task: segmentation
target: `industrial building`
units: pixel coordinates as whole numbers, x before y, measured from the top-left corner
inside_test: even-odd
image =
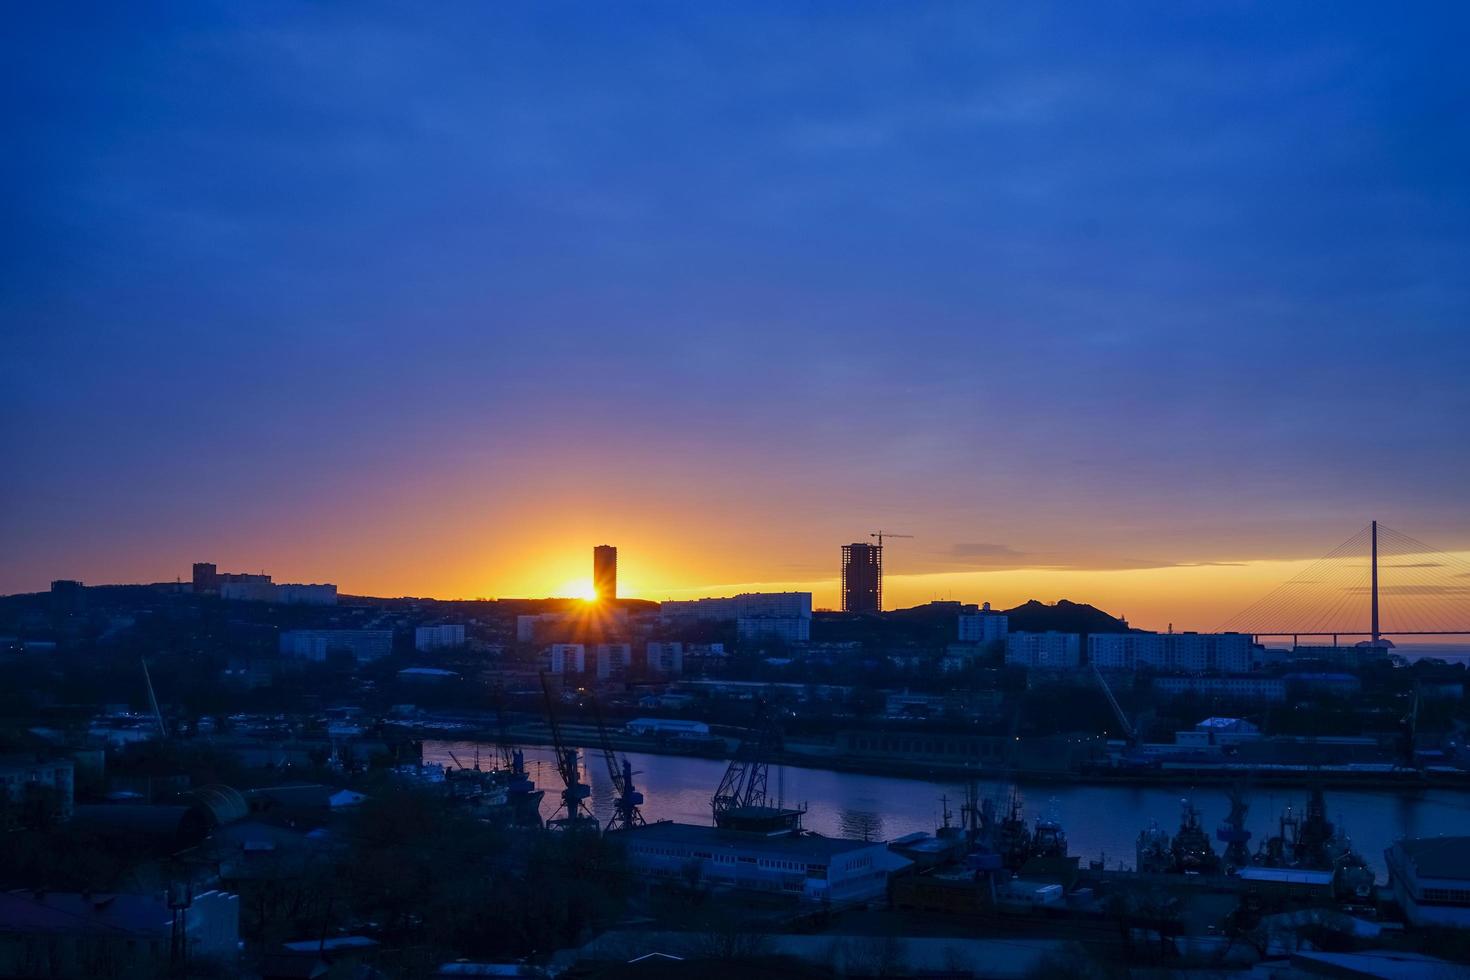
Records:
[[[1043,633],[1027,632],[1014,632],[1007,635],[1005,660],[1007,664],[1032,668],[1065,668],[1080,666],[1080,634],[1048,631]]]
[[[617,547],[608,545],[599,545],[594,548],[593,559],[593,586],[596,598],[600,601],[617,599]]]
[[[625,727],[629,734],[641,736],[670,735],[710,735],[710,729],[708,723],[684,719],[670,719],[641,717],[630,720]]]
[[[1404,838],[1384,852],[1389,874],[1389,884],[1409,923],[1414,926],[1470,928],[1470,836],[1447,836],[1424,838]]]
[[[958,617],[958,627],[957,640],[962,643],[989,643],[1004,640],[1008,634],[1009,617],[1004,613],[991,611],[990,603],[986,602],[981,608],[972,612],[961,613]]]
[[[330,654],[339,653],[349,655],[359,662],[377,660],[392,653],[393,635],[392,630],[292,630],[281,633],[279,641],[279,650],[282,655],[319,662],[325,661]]]
[[[61,819],[66,820],[72,816],[74,801],[74,763],[69,759],[41,759],[34,755],[0,756],[0,800],[10,804],[23,804],[36,793],[47,793],[51,795]]]
[[[164,976],[185,961],[213,963],[233,973],[239,954],[239,898],[233,894],[212,890],[193,895],[175,911],[166,893],[141,894],[39,892],[25,891],[0,892],[0,975],[11,977],[44,977]]]
[[[882,544],[854,543],[842,546],[841,587],[842,611],[854,613],[877,613],[882,611]]]
[[[465,625],[446,624],[433,626],[420,626],[415,628],[415,649],[420,652],[463,646],[466,641]]]
[[[717,887],[784,895],[808,903],[844,905],[883,897],[890,872],[909,863],[891,854],[884,843],[830,838],[812,834],[763,835],[689,824],[660,822],[622,830],[614,839],[623,845],[633,872],[644,876],[687,881],[696,870],[700,880]]]
[[[1197,673],[1210,672],[1243,673],[1250,670],[1252,663],[1252,637],[1246,634],[1234,633],[1211,634],[1130,632],[1126,633],[1095,633],[1088,636],[1088,661],[1098,669],[1132,671],[1143,667],[1164,671]]]
[[[1282,703],[1286,701],[1287,693],[1286,683],[1282,678],[1254,675],[1209,677],[1205,676],[1153,677],[1152,686],[1154,691],[1167,697],[1178,697],[1191,694],[1228,700],[1247,702]]]

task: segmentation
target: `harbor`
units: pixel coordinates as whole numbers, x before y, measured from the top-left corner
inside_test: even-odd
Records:
[[[1154,824],[1174,835],[1180,823],[1181,801],[1187,798],[1199,813],[1202,827],[1212,839],[1231,811],[1229,786],[1108,786],[1022,781],[1014,786],[1027,824],[1034,830],[1036,818],[1054,816],[1064,826],[1070,854],[1079,856],[1084,866],[1097,860],[1110,870],[1136,868],[1139,833]],[[778,799],[807,806],[803,827],[826,836],[891,840],[918,832],[931,833],[942,824],[946,804],[957,813],[965,790],[964,782],[874,775],[786,765],[772,770],[770,793]],[[1401,837],[1430,837],[1459,833],[1470,816],[1470,794],[1450,789],[1429,788],[1413,792],[1333,789],[1326,797],[1327,816],[1345,833],[1380,883],[1385,879],[1384,851]],[[710,792],[725,770],[725,761],[695,757],[626,753],[644,797],[641,810],[648,821],[671,820],[683,823],[711,823]],[[1252,832],[1251,851],[1279,830],[1280,817],[1289,808],[1303,813],[1310,798],[1307,789],[1272,787],[1247,792],[1249,809],[1244,828]],[[594,815],[605,823],[614,814],[615,794],[609,778],[595,763],[596,756],[582,751],[582,779],[592,788],[588,802]],[[454,758],[495,758],[496,746],[471,742],[427,741],[422,748],[425,765],[455,766]],[[559,782],[552,750],[535,746],[523,748],[527,772],[539,788],[552,788]],[[982,795],[1000,802],[1009,797],[1011,784],[983,783]],[[541,802],[543,817],[550,817],[558,804],[552,791]],[[1214,839],[1215,850],[1224,853],[1225,843]]]

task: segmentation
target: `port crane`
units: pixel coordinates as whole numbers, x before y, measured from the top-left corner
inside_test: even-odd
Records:
[[[778,798],[773,805],[768,792],[770,756],[780,748],[781,737],[768,706],[762,703],[759,709],[758,727],[747,738],[743,738],[711,800],[713,818],[717,827],[769,831],[798,830],[804,808],[786,808]]]
[[[150,704],[161,739],[167,739],[169,733],[163,718],[147,666],[146,659],[140,658],[142,669]]]
[[[621,830],[644,825],[645,821],[640,810],[645,797],[636,788],[631,764],[627,758],[617,759],[599,702],[593,696],[592,705],[598,733],[601,753],[607,766],[611,783],[615,790],[614,811],[606,826],[605,831]]]
[[[1130,748],[1136,744],[1138,739],[1136,731],[1126,716],[1102,673],[1095,664],[1090,664],[1092,673],[1119,723],[1125,737]]]
[[[559,719],[559,715],[546,673],[542,671],[540,678],[552,737],[557,769],[564,785],[561,804],[555,814],[560,814],[565,810],[565,816],[555,816],[545,823],[549,829],[572,830],[597,827],[597,822],[586,801],[590,794],[590,787],[580,780],[577,750],[568,746],[564,740]]]

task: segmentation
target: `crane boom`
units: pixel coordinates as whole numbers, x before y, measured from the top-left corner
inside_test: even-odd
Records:
[[[161,738],[168,738],[168,732],[157,699],[145,659],[140,658],[150,703]]]
[[[615,792],[614,812],[607,825],[607,830],[622,829],[643,825],[645,821],[639,809],[644,800],[642,793],[634,786],[632,766],[625,757],[619,762],[612,744],[600,704],[593,696],[592,705],[598,733],[600,748],[609,773],[610,780]]]
[[[1091,667],[1093,675],[1103,692],[1125,735],[1130,743],[1136,741],[1137,737],[1135,732],[1101,672],[1093,663]]]
[[[869,536],[877,539],[878,546],[881,548],[885,537],[892,538],[903,538],[912,539],[914,535],[881,531],[871,532]]]
[[[558,772],[564,785],[561,808],[566,810],[566,817],[559,821],[548,821],[548,826],[573,827],[588,821],[596,822],[585,802],[591,789],[580,780],[577,750],[566,745],[560,725],[558,713],[546,673],[542,671],[540,678],[547,711],[548,723],[551,731]]]

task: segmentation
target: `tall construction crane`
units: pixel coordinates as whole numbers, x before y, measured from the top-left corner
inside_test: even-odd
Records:
[[[881,531],[871,532],[869,536],[877,539],[878,547],[882,548],[884,538],[902,538],[913,539],[913,535]]]
[[[614,811],[606,826],[605,831],[620,830],[644,825],[645,821],[639,808],[644,801],[643,794],[637,790],[634,783],[632,765],[625,756],[619,761],[613,748],[599,702],[593,696],[592,705],[599,737],[600,748],[609,772],[610,781],[615,790]]]
[[[597,822],[586,801],[590,793],[590,787],[580,781],[577,750],[566,745],[561,729],[558,712],[546,673],[542,671],[540,678],[546,705],[548,721],[551,731],[557,768],[564,785],[561,804],[553,818],[546,822],[547,828],[569,830],[597,827]],[[557,816],[564,811],[566,816]]]

